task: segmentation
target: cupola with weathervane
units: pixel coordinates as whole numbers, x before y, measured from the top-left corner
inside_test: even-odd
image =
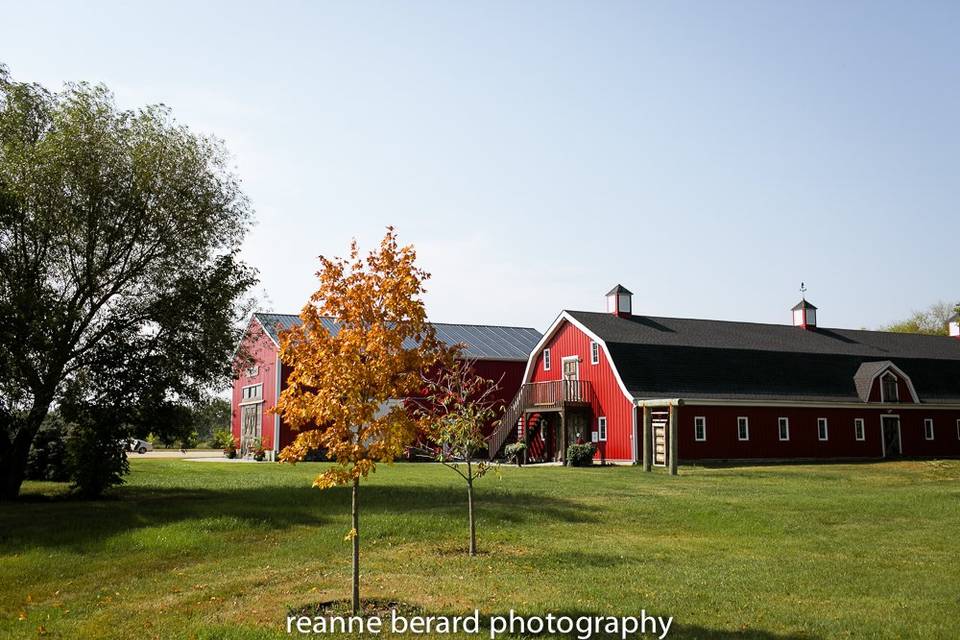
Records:
[[[802,300],[792,308],[793,320],[793,325],[799,327],[806,329],[815,329],[817,325],[817,320],[816,316],[817,308],[805,299],[806,286],[802,282],[800,290],[802,295]]]
[[[960,310],[956,313],[948,319],[948,332],[950,336],[956,338],[960,338]]]
[[[618,317],[628,317],[632,315],[632,293],[620,284],[618,284],[606,294],[607,304],[607,311]]]

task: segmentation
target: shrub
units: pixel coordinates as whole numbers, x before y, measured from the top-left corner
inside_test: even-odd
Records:
[[[504,455],[506,456],[507,460],[515,462],[519,465],[522,464],[523,454],[527,447],[525,443],[521,442],[517,442],[507,445],[504,449]]]
[[[569,465],[578,467],[583,466],[589,466],[593,464],[593,459],[596,449],[592,443],[586,443],[584,444],[571,444],[567,449],[566,454],[567,460]]]
[[[42,480],[63,482],[69,479],[69,472],[66,462],[66,439],[68,428],[67,424],[58,413],[51,413],[45,419],[32,444],[27,460],[26,477],[31,480]]]
[[[215,431],[211,443],[212,447],[215,448],[226,449],[232,446],[235,446],[234,439],[231,429],[221,429]]]
[[[112,430],[91,426],[74,424],[71,428],[66,443],[66,458],[71,488],[84,497],[91,498],[100,496],[106,489],[123,483],[122,476],[130,472],[125,450],[125,445]]]

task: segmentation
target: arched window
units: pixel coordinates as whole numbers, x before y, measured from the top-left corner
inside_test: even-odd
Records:
[[[899,402],[899,397],[898,378],[893,374],[887,371],[881,378],[881,401],[886,402]]]

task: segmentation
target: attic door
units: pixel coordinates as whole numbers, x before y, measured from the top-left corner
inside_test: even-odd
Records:
[[[579,360],[577,357],[563,358],[563,379],[569,381],[579,380]]]

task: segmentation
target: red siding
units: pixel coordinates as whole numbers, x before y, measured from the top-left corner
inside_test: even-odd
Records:
[[[234,381],[232,395],[231,428],[234,436],[239,440],[241,431],[240,422],[240,404],[242,388],[263,383],[262,424],[262,444],[267,451],[273,449],[275,417],[272,410],[275,405],[276,393],[276,366],[277,348],[255,319],[252,319],[244,340],[244,345],[254,360],[258,369],[256,376],[248,377],[245,370],[240,370],[240,377]]]
[[[960,450],[956,422],[960,417],[960,411],[934,409],[913,404],[892,411],[866,406],[862,409],[705,406],[683,405],[678,415],[679,459],[684,460],[711,459],[743,459],[881,457],[882,452],[880,415],[891,414],[900,416],[903,456],[959,456]],[[698,415],[706,418],[706,442],[697,442],[694,437],[694,419]],[[737,419],[741,415],[749,418],[749,441],[740,441],[737,437]],[[778,420],[781,416],[789,418],[790,440],[779,441]],[[923,418],[935,418],[934,441],[924,441]],[[817,418],[828,418],[828,441],[818,441]],[[855,440],[854,418],[864,418],[866,440]]]
[[[577,356],[579,360],[579,375],[581,380],[589,381],[593,387],[595,399],[592,405],[591,430],[597,431],[597,418],[604,415],[607,419],[607,441],[599,444],[597,457],[615,461],[633,461],[633,430],[632,403],[627,400],[616,379],[612,365],[601,348],[599,364],[592,365],[590,359],[590,337],[573,324],[564,321],[544,347],[551,349],[551,370],[543,371],[543,350],[535,354],[534,367],[530,377],[532,382],[556,381],[562,378],[562,361],[565,356]]]

